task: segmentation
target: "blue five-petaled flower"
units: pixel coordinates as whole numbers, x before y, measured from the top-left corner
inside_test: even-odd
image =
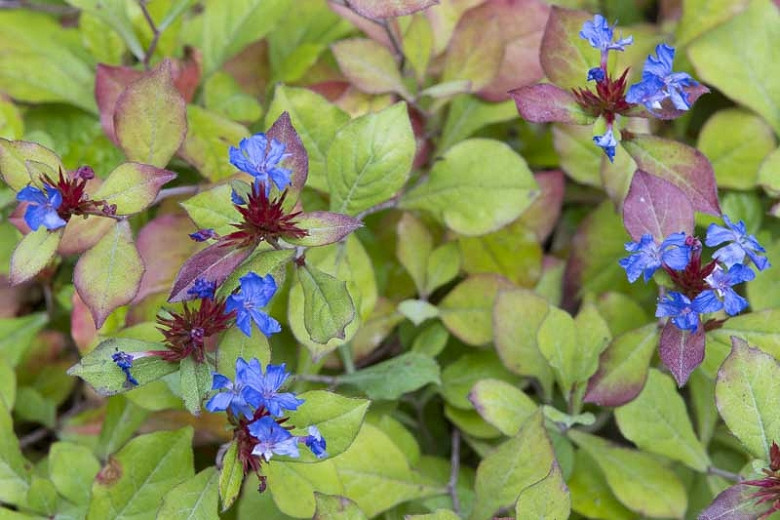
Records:
[[[229,155],[230,161],[236,168],[253,176],[256,182],[265,184],[266,195],[270,194],[271,182],[280,190],[285,189],[291,182],[291,170],[280,166],[281,161],[290,155],[285,153],[286,145],[273,138],[269,140],[264,133],[259,133],[241,140],[238,148],[230,146]]]
[[[691,259],[692,248],[686,244],[686,237],[684,232],[670,234],[659,246],[650,234],[645,234],[641,237],[639,242],[630,242],[625,244],[625,248],[631,255],[619,261],[619,265],[625,269],[628,280],[633,284],[642,274],[646,283],[663,264],[675,270],[684,270]]]
[[[594,136],[593,140],[596,145],[602,148],[610,161],[614,163],[614,159],[616,151],[617,141],[614,135],[613,129],[610,127],[602,136]]]
[[[195,281],[192,286],[187,290],[187,294],[202,299],[213,299],[216,287],[216,282],[210,282],[199,276]]]
[[[253,449],[252,454],[263,457],[268,462],[274,454],[281,455],[287,455],[293,457],[299,457],[298,442],[298,437],[293,436],[292,434],[281,426],[271,416],[264,416],[248,425],[249,433],[258,441]]]
[[[723,304],[720,302],[712,291],[705,291],[696,296],[692,301],[686,296],[679,292],[671,291],[659,300],[655,316],[658,317],[669,317],[671,322],[681,330],[695,331],[699,328],[700,320],[700,314],[716,312],[721,309]]]
[[[748,267],[739,264],[735,264],[727,271],[723,270],[720,266],[716,266],[714,270],[705,280],[711,289],[703,292],[711,292],[716,294],[723,299],[723,307],[726,313],[731,316],[737,315],[748,306],[748,301],[743,297],[737,294],[732,287],[737,284],[755,279],[755,273]]]
[[[25,221],[30,228],[34,231],[38,230],[41,225],[50,231],[58,229],[66,225],[66,221],[60,217],[57,211],[61,205],[63,200],[62,195],[57,189],[52,186],[45,184],[46,193],[39,189],[33,186],[27,186],[18,192],[16,198],[19,201],[25,201],[29,203],[26,209],[24,217]]]
[[[613,50],[624,51],[626,46],[633,43],[633,36],[622,38],[617,41],[613,42],[614,32],[614,24],[611,28],[605,19],[601,14],[596,14],[593,19],[585,22],[579,34],[581,38],[587,40],[591,46],[603,52]]]
[[[112,356],[112,360],[123,372],[127,381],[130,385],[137,386],[139,385],[138,381],[131,375],[130,369],[133,365],[134,358],[133,356],[122,351],[116,351]]]
[[[308,435],[302,438],[302,439],[305,444],[317,458],[327,458],[326,443],[319,430],[316,426],[313,425],[308,427]]]
[[[626,102],[637,104],[642,104],[652,113],[662,108],[661,103],[668,98],[672,101],[673,106],[679,110],[687,111],[690,107],[689,95],[683,88],[699,85],[688,73],[672,72],[672,65],[676,49],[666,44],[659,44],[656,48],[656,57],[648,56],[644,66],[641,81],[631,86],[626,95]]]
[[[725,242],[732,242],[714,252],[713,257],[723,263],[727,269],[737,264],[743,264],[746,255],[750,258],[759,270],[763,270],[771,266],[768,259],[756,253],[765,253],[765,249],[761,246],[753,235],[748,235],[744,221],[733,224],[727,215],[723,215],[723,220],[728,227],[724,227],[711,223],[707,230],[705,244],[710,247],[717,246]]]
[[[269,274],[263,277],[251,272],[239,279],[241,291],[228,297],[226,304],[226,312],[237,311],[236,323],[239,329],[246,335],[251,337],[252,329],[251,322],[255,322],[262,333],[268,337],[281,331],[281,326],[278,321],[259,309],[267,305],[277,290],[277,286],[273,277]]]

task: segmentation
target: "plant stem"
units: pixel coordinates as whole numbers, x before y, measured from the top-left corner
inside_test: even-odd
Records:
[[[190,186],[183,186],[172,188],[162,189],[158,194],[153,203],[153,204],[157,204],[163,200],[167,198],[179,196],[184,195],[192,195],[197,194],[200,190],[200,186],[196,185],[192,185]]]
[[[346,374],[355,373],[355,367],[351,347],[351,343],[344,343],[338,347],[339,352]]]
[[[363,220],[367,216],[385,209],[393,208],[397,206],[399,197],[395,195],[395,197],[371,207],[357,214],[355,217],[358,220]]]
[[[149,71],[151,58],[155,51],[161,34],[150,14],[147,8],[147,4],[149,0],[138,0],[141,9],[145,19],[151,30],[153,35],[152,39],[143,59],[143,64],[145,69]]]
[[[456,514],[460,515],[460,504],[456,488],[458,480],[460,461],[460,442],[461,440],[459,428],[453,427],[451,438],[451,456],[450,460],[451,464],[449,482],[448,480],[447,488],[451,498],[453,510]]]
[[[744,479],[738,474],[725,470],[713,466],[707,467],[707,473],[710,475],[718,476],[734,482],[740,482]]]

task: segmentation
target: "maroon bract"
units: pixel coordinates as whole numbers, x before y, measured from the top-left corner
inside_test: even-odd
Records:
[[[94,178],[94,171],[89,166],[82,166],[71,175],[65,175],[60,168],[59,175],[56,181],[47,175],[43,175],[43,182],[56,188],[62,195],[62,203],[57,210],[58,216],[67,221],[74,215],[93,215],[112,216],[116,215],[116,205],[109,205],[105,200],[92,200],[86,192],[86,186],[89,180]]]
[[[307,231],[298,227],[295,218],[299,216],[301,212],[286,213],[284,206],[287,190],[282,193],[280,197],[272,200],[266,194],[262,187],[254,183],[252,193],[247,196],[246,205],[235,204],[235,208],[243,216],[243,222],[232,225],[239,230],[220,238],[220,243],[224,245],[233,245],[239,247],[255,245],[263,241],[275,244],[277,240],[286,238],[299,239],[308,235]]]
[[[769,509],[760,516],[757,520],[762,520],[767,519],[776,512],[780,511],[780,446],[774,441],[770,449],[770,467],[763,470],[766,475],[764,478],[742,482],[745,485],[761,488],[750,496],[755,499],[757,505],[768,505]]]
[[[200,306],[196,309],[192,308],[185,302],[182,313],[172,313],[170,318],[157,317],[157,323],[161,326],[157,328],[165,335],[166,350],[152,351],[152,354],[156,355],[169,362],[177,362],[191,356],[197,363],[203,363],[205,359],[205,339],[228,328],[235,316],[235,312],[226,312],[225,300],[220,299],[200,299]]]
[[[596,93],[587,88],[573,88],[572,91],[575,98],[585,111],[594,117],[603,116],[608,124],[613,123],[615,119],[615,114],[625,114],[632,107],[625,100],[626,79],[629,69],[626,69],[618,79],[614,80],[611,76],[608,76],[602,81],[596,83]]]

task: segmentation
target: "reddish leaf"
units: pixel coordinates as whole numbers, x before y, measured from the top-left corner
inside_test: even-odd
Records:
[[[297,201],[299,194],[306,182],[308,174],[308,155],[304,147],[300,138],[292,124],[288,112],[283,112],[272,125],[267,132],[267,136],[280,142],[286,145],[285,153],[290,154],[284,161],[283,166],[292,170],[290,193],[286,201],[288,207],[294,206]]]
[[[565,186],[565,177],[562,171],[556,170],[536,173],[534,177],[540,189],[540,194],[522,214],[520,219],[527,227],[535,232],[540,243],[546,240],[557,224],[563,201]]]
[[[580,38],[579,34],[584,22],[592,17],[589,13],[554,6],[550,14],[541,43],[540,60],[543,71],[550,81],[563,88],[569,88],[585,85],[588,69],[599,65],[600,53],[595,49],[591,48],[587,41]]]
[[[182,266],[177,275],[171,292],[168,299],[169,302],[174,302],[193,299],[193,295],[187,294],[188,289],[192,288],[197,279],[201,278],[208,282],[214,283],[218,286],[245,260],[252,250],[251,248],[235,248],[218,243],[205,248],[188,259]]]
[[[626,198],[623,207],[623,214],[624,224],[628,232],[635,241],[639,240],[643,234],[650,233],[659,243],[670,234],[683,231],[690,235],[693,231],[694,223],[694,211],[690,201],[682,191],[674,185],[667,181],[649,174],[641,170],[637,170],[634,175]]]
[[[388,32],[378,23],[359,14],[350,8],[335,2],[334,0],[328,0],[329,7],[340,16],[350,22],[373,40],[383,45],[389,49],[393,49],[393,44],[388,35]],[[395,34],[399,34],[398,25],[395,20],[388,20],[391,29]]]
[[[490,85],[498,76],[504,57],[504,43],[500,34],[500,18],[498,14],[491,11],[481,11],[477,8],[468,12],[459,20],[448,46],[441,81],[445,83],[457,81],[470,81],[471,91],[477,91]]]
[[[661,334],[659,349],[660,359],[673,375],[679,387],[684,386],[693,370],[704,361],[706,339],[703,326],[694,333],[681,330],[670,321],[665,326]]]
[[[96,73],[95,86],[95,95],[100,114],[101,124],[106,135],[116,144],[118,144],[114,129],[114,113],[116,103],[122,93],[127,86],[141,77],[144,72],[127,67],[121,66],[116,67],[103,64],[98,64]]]
[[[529,122],[538,123],[556,122],[581,125],[593,123],[594,118],[585,113],[570,93],[552,84],[539,84],[511,90],[509,94],[515,101],[519,114]]]
[[[629,135],[620,143],[636,162],[639,169],[672,183],[680,189],[690,201],[694,210],[720,216],[720,209],[713,167],[707,158],[699,151],[682,143],[648,135]]]
[[[71,335],[80,353],[84,354],[88,352],[98,336],[97,329],[90,313],[89,309],[80,297],[74,290],[72,298],[73,307],[71,311]]]
[[[112,219],[96,216],[90,216],[86,218],[75,216],[70,219],[65,228],[63,236],[57,251],[59,254],[66,255],[79,254],[89,249],[97,243],[109,230],[113,228],[114,221]]]
[[[502,101],[508,99],[507,90],[535,83],[544,77],[539,58],[540,45],[550,11],[549,5],[539,0],[489,0],[482,5],[467,12],[466,16],[484,16],[488,13],[498,14],[498,31],[504,45],[504,52],[498,75],[479,94],[484,98],[491,101]]]
[[[200,82],[202,70],[202,53],[197,49],[190,46],[184,46],[184,60],[171,59],[173,80],[176,88],[187,103],[192,102]]]
[[[728,488],[719,494],[714,500],[710,506],[699,515],[698,520],[757,520],[762,514],[762,509],[765,511],[768,507],[756,507],[754,501],[750,496],[753,491],[750,487],[741,484],[737,484]]]
[[[352,10],[365,17],[375,19],[393,18],[408,15],[428,8],[434,5],[439,4],[440,0],[349,0],[348,4]]]
[[[287,239],[286,241],[296,245],[310,247],[321,246],[334,243],[340,241],[350,233],[362,226],[362,221],[343,214],[322,211],[304,213],[296,218],[296,225],[301,228],[307,230],[308,235],[302,238],[293,240]]]

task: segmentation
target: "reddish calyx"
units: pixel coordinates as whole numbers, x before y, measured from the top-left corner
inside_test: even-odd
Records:
[[[625,96],[626,84],[626,80],[629,69],[626,69],[620,77],[615,81],[611,76],[606,75],[604,80],[596,83],[596,91],[595,93],[588,88],[577,88],[571,89],[576,100],[585,111],[595,117],[604,116],[608,124],[614,122],[616,114],[624,114],[631,108],[630,104],[626,102]]]
[[[191,356],[196,362],[201,363],[205,362],[205,340],[209,337],[227,329],[235,317],[235,311],[226,312],[226,302],[222,299],[207,299],[201,299],[199,308],[195,309],[184,303],[182,313],[172,313],[170,318],[157,317],[158,329],[164,334],[167,350],[152,351],[151,353],[169,362],[177,362]]]
[[[252,193],[248,195],[246,205],[234,205],[243,218],[243,222],[232,225],[239,230],[220,238],[220,242],[226,245],[233,245],[240,247],[255,245],[264,240],[274,245],[278,239],[291,238],[301,238],[308,235],[308,231],[298,227],[295,219],[301,212],[286,213],[283,206],[287,193],[286,189],[280,197],[272,200],[266,195],[264,187],[260,185],[253,185]]]

